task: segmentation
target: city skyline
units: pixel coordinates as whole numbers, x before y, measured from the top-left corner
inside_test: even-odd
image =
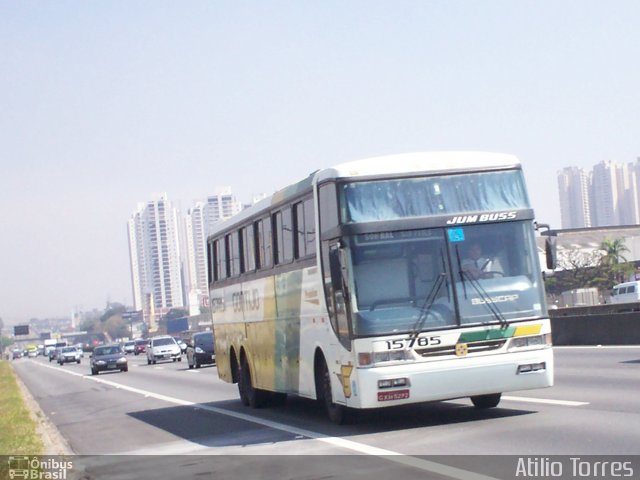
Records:
[[[562,229],[633,225],[640,223],[640,157],[633,163],[621,163],[609,160],[604,160],[594,165],[591,170],[577,167],[565,167],[557,172],[561,219]]]
[[[113,2],[0,2],[3,109],[0,118],[0,209],[5,235],[0,236],[0,316],[7,326],[33,318],[70,316],[72,311],[87,311],[114,301],[132,304],[126,221],[134,205],[164,191],[182,212],[211,193],[215,185],[228,185],[243,203],[262,193],[269,195],[321,168],[380,155],[424,151],[460,150],[511,153],[521,160],[536,220],[558,229],[561,222],[556,172],[562,164],[585,168],[610,158],[625,164],[639,156],[637,113],[640,109],[640,71],[634,63],[640,55],[640,3],[630,0],[609,3],[541,0],[536,2],[410,1],[401,3],[361,1],[309,3],[289,2],[197,2],[189,4],[143,0],[134,4]]]

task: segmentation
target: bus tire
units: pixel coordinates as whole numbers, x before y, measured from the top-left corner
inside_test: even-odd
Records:
[[[499,403],[501,399],[501,393],[494,393],[496,394],[491,394],[475,396],[472,396],[471,399],[472,402],[475,407],[480,409],[484,409],[496,407]]]
[[[247,360],[245,356],[242,360],[242,366],[240,372],[240,378],[246,398],[246,403],[244,403],[252,408],[259,408],[265,403],[266,392],[253,387],[252,382],[251,371]]]
[[[320,366],[319,375],[317,379],[318,383],[319,398],[323,403],[328,417],[332,423],[339,425],[344,424],[347,418],[347,407],[333,402],[330,374],[326,363],[323,358]]]
[[[233,380],[237,382],[239,396],[241,401],[243,405],[248,406],[249,404],[244,386],[242,370],[235,358],[232,351],[232,359],[231,364]]]

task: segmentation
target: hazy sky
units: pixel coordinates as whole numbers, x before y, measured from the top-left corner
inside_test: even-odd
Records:
[[[589,167],[603,160],[633,162],[640,153],[640,1],[556,0],[462,1],[352,1],[60,1],[0,0],[0,279],[0,316],[9,324],[35,317],[68,316],[73,308],[103,308],[107,300],[132,304],[126,223],[137,204],[163,191],[184,210],[220,185],[229,185],[243,202],[260,192],[269,194],[319,168],[370,156],[426,150],[485,150],[516,154],[521,159],[538,220],[560,227],[556,171],[570,165]]]

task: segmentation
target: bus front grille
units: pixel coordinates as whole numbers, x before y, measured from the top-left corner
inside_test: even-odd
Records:
[[[467,343],[467,354],[480,353],[484,353],[502,348],[506,342],[506,339],[498,339],[494,340],[491,340]],[[442,347],[414,349],[415,352],[425,358],[449,356],[456,356],[456,345]]]

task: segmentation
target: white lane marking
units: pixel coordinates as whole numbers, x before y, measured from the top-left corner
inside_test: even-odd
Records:
[[[316,440],[337,447],[363,454],[380,457],[396,463],[460,480],[497,480],[495,478],[458,468],[410,456],[393,451],[370,446],[338,437],[331,437],[323,434],[252,416],[168,396],[120,384],[94,376],[89,376],[43,364],[37,363],[38,365],[82,378],[86,380],[93,381],[142,395],[146,398],[150,397],[178,405],[188,406],[249,422],[291,434],[297,438],[304,437]]]
[[[164,368],[165,367],[158,366],[154,366],[154,369],[158,369],[163,370]]]
[[[566,350],[575,349],[640,349],[640,345],[586,345],[584,346],[577,345],[573,346],[553,346],[553,349],[568,349]]]
[[[501,399],[509,401],[522,402],[536,403],[545,404],[565,406],[582,406],[590,404],[587,402],[574,401],[562,400],[548,399],[528,397],[506,396],[502,396]]]
[[[200,373],[200,370],[193,370],[189,369],[191,370],[186,370],[187,373]]]

